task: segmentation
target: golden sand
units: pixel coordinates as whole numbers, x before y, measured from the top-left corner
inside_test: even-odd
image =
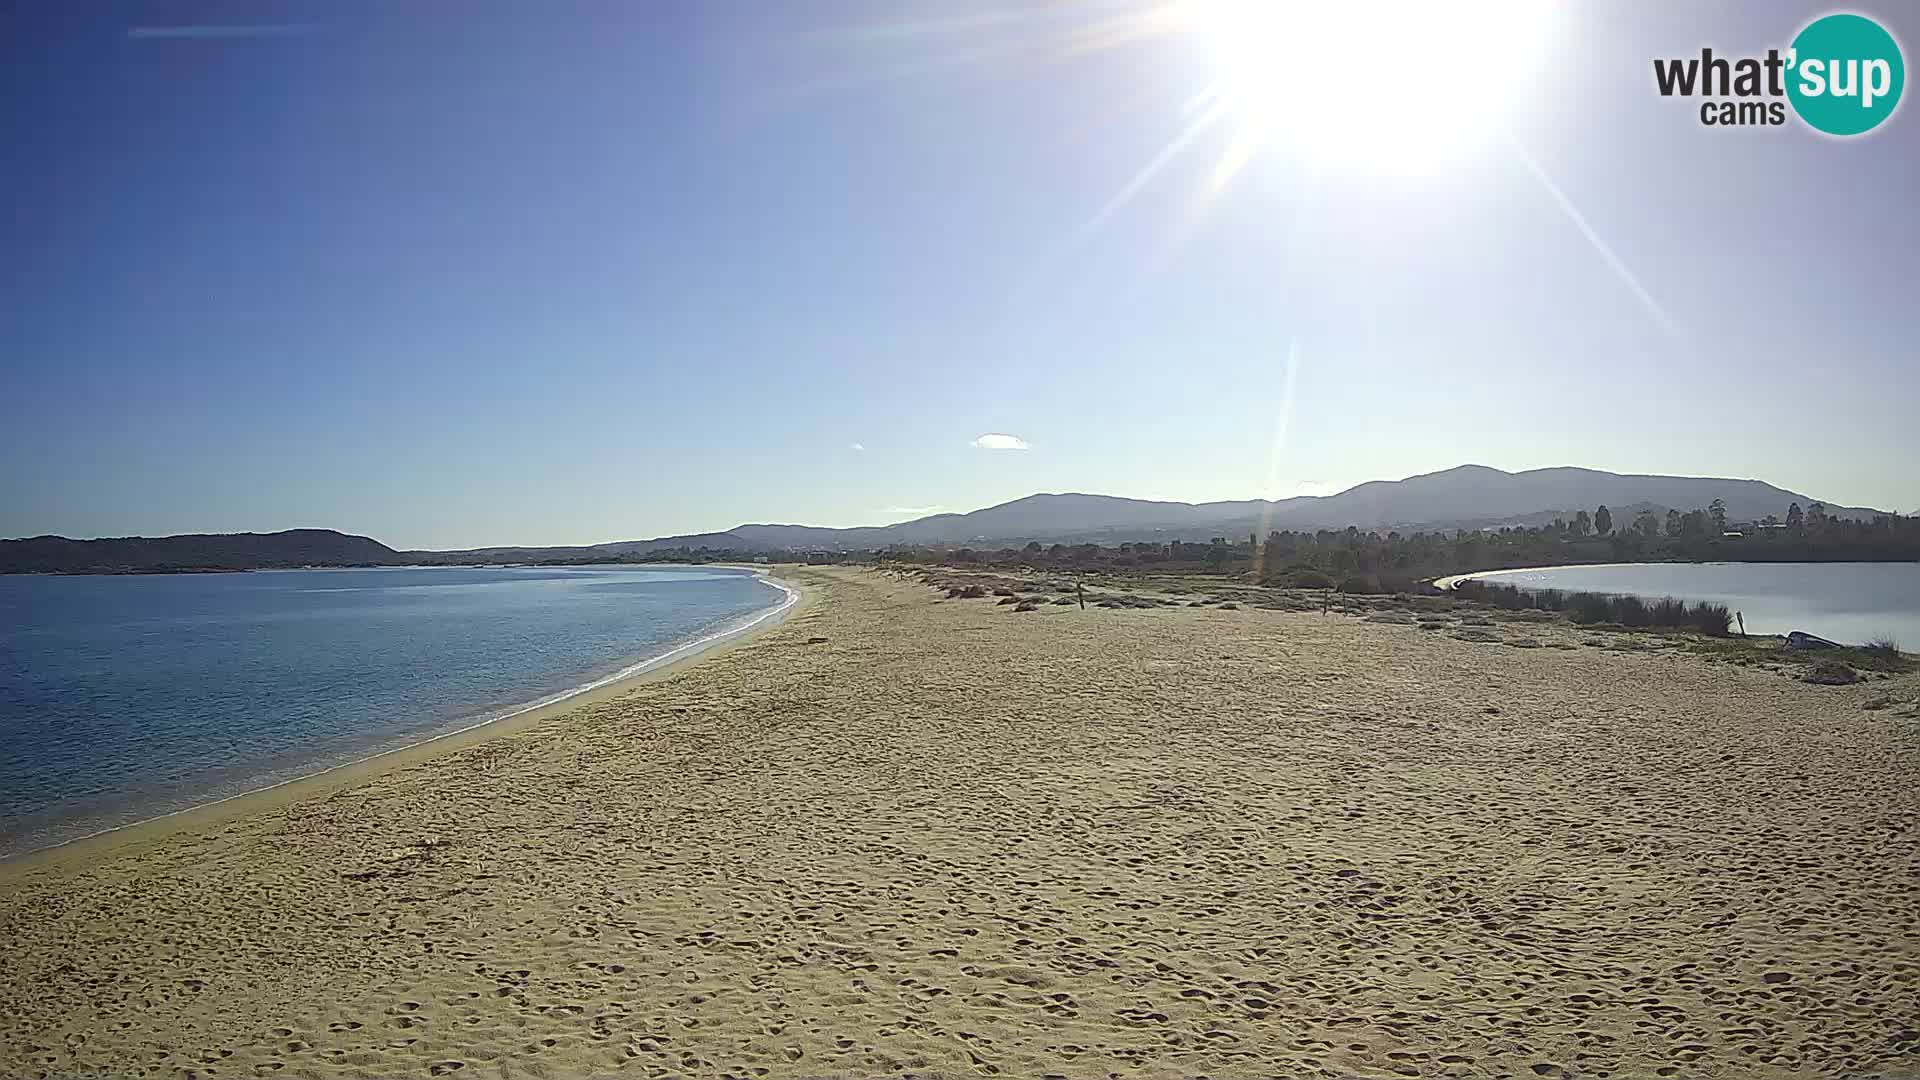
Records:
[[[1667,652],[1510,648],[1345,617],[1257,610],[1012,608],[953,600],[873,571],[807,570],[810,606],[776,629],[680,671],[510,731],[160,827],[117,834],[0,870],[0,1076],[404,1077],[807,1076],[936,1072],[1017,1076],[1856,1076],[1920,1071],[1920,724],[1905,709],[1862,709],[1876,695],[1914,696],[1915,679],[1825,688]]]

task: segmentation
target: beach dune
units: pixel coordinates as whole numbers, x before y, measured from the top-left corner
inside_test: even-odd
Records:
[[[865,569],[783,570],[809,597],[785,623],[688,667],[512,731],[20,861],[0,870],[0,1076],[463,1077],[958,1075],[1726,1076],[1887,1074],[1920,1068],[1919,720],[1865,701],[1914,691],[1913,676],[1862,687],[1821,687],[1679,654],[1579,647],[1509,648],[1333,615],[1242,609],[1009,609]]]

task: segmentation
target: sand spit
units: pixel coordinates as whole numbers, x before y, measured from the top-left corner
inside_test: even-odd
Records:
[[[813,598],[783,624],[676,673],[471,742],[144,835],[137,829],[0,869],[0,1076],[405,1077],[968,1075],[1046,1076],[1862,1076],[1920,1072],[1920,680],[1827,688],[1665,651],[1578,648],[1583,632],[1530,628],[1544,648],[1509,648],[1389,622],[1269,610],[1037,608],[954,599],[874,571],[799,570]]]

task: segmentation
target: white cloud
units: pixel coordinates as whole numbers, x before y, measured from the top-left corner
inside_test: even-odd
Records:
[[[1341,489],[1332,483],[1310,480],[1304,480],[1296,484],[1294,496],[1326,496],[1337,494]]]
[[[946,507],[938,505],[928,506],[892,506],[881,509],[879,513],[886,516],[901,517],[921,517],[946,511]]]
[[[857,452],[865,452],[866,448],[863,443],[855,442],[850,445],[850,449]]]
[[[1026,441],[1015,435],[1000,433],[985,433],[973,440],[970,445],[976,448],[991,450],[1015,450],[1024,451],[1030,448]]]

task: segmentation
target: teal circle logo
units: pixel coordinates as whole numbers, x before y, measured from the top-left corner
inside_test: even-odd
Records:
[[[1846,137],[1862,134],[1878,126],[1896,110],[1904,85],[1904,63],[1898,44],[1889,32],[1873,20],[1857,14],[1840,13],[1823,16],[1802,29],[1792,43],[1789,61],[1788,97],[1796,113],[1812,128],[1830,135]]]

